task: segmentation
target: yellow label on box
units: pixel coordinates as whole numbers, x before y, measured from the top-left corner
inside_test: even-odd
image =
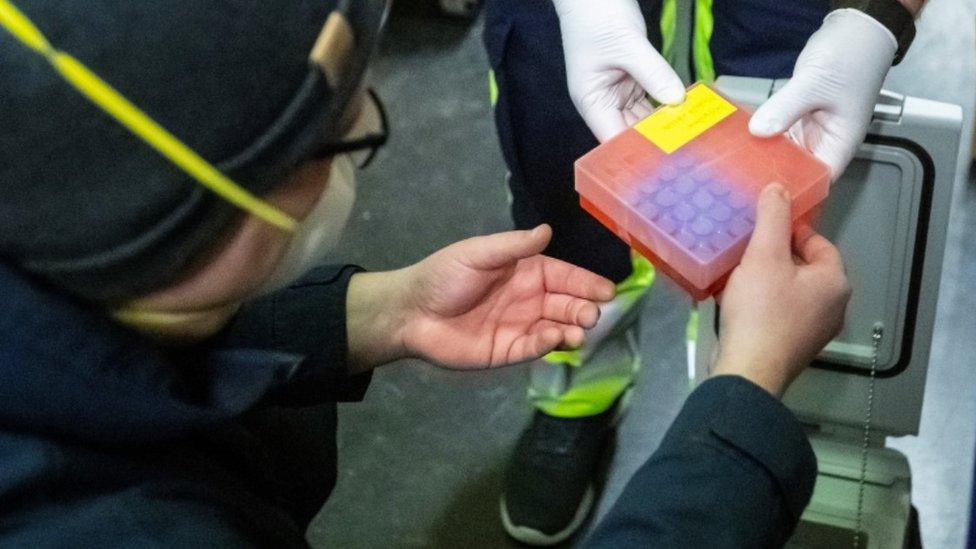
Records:
[[[704,84],[698,84],[687,91],[685,101],[677,105],[664,105],[633,127],[637,131],[668,154],[672,153],[698,136],[737,110],[735,106]]]

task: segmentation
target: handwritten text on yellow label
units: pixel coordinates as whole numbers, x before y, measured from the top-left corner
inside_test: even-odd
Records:
[[[704,84],[697,84],[687,91],[685,101],[678,105],[662,107],[634,126],[637,131],[668,154],[672,153],[731,114],[736,111],[736,107]]]

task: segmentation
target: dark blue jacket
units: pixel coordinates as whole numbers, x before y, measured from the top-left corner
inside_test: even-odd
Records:
[[[36,285],[0,264],[0,547],[202,546],[304,546],[304,527],[325,501],[335,481],[335,401],[361,398],[369,377],[350,378],[346,369],[345,295],[353,267],[318,269],[293,287],[246,306],[227,330],[206,345],[167,353],[106,319],[104,315]]]
[[[335,401],[361,398],[369,377],[350,378],[346,368],[345,295],[352,267],[317,270],[294,287],[246,306],[227,330],[207,345],[167,353],[79,303],[72,303],[0,266],[0,547],[207,546],[304,547],[304,527],[325,501],[335,481]],[[814,457],[797,421],[777,400],[742,378],[722,377],[707,381],[693,393],[653,457],[637,473],[607,517],[587,542],[590,547],[776,547],[788,538],[811,494],[815,472]]]
[[[649,547],[658,548],[779,548],[788,540],[811,496],[816,476],[815,457],[800,424],[788,409],[764,390],[738,376],[720,376],[702,383],[688,399],[656,451],[631,479],[610,512],[584,545],[591,548]]]

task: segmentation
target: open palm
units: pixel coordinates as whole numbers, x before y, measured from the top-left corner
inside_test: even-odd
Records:
[[[460,369],[499,366],[536,358],[558,347],[574,347],[582,343],[585,328],[593,327],[599,316],[598,302],[611,300],[615,291],[610,281],[583,269],[540,254],[551,238],[551,229],[544,225],[532,231],[514,231],[469,239],[444,248],[412,267],[409,309],[404,338],[405,344],[413,353],[446,366]]]

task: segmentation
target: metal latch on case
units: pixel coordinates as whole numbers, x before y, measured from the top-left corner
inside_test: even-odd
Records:
[[[879,120],[896,122],[900,120],[903,110],[905,96],[894,92],[882,89],[879,94],[878,100],[873,113],[873,120]]]

